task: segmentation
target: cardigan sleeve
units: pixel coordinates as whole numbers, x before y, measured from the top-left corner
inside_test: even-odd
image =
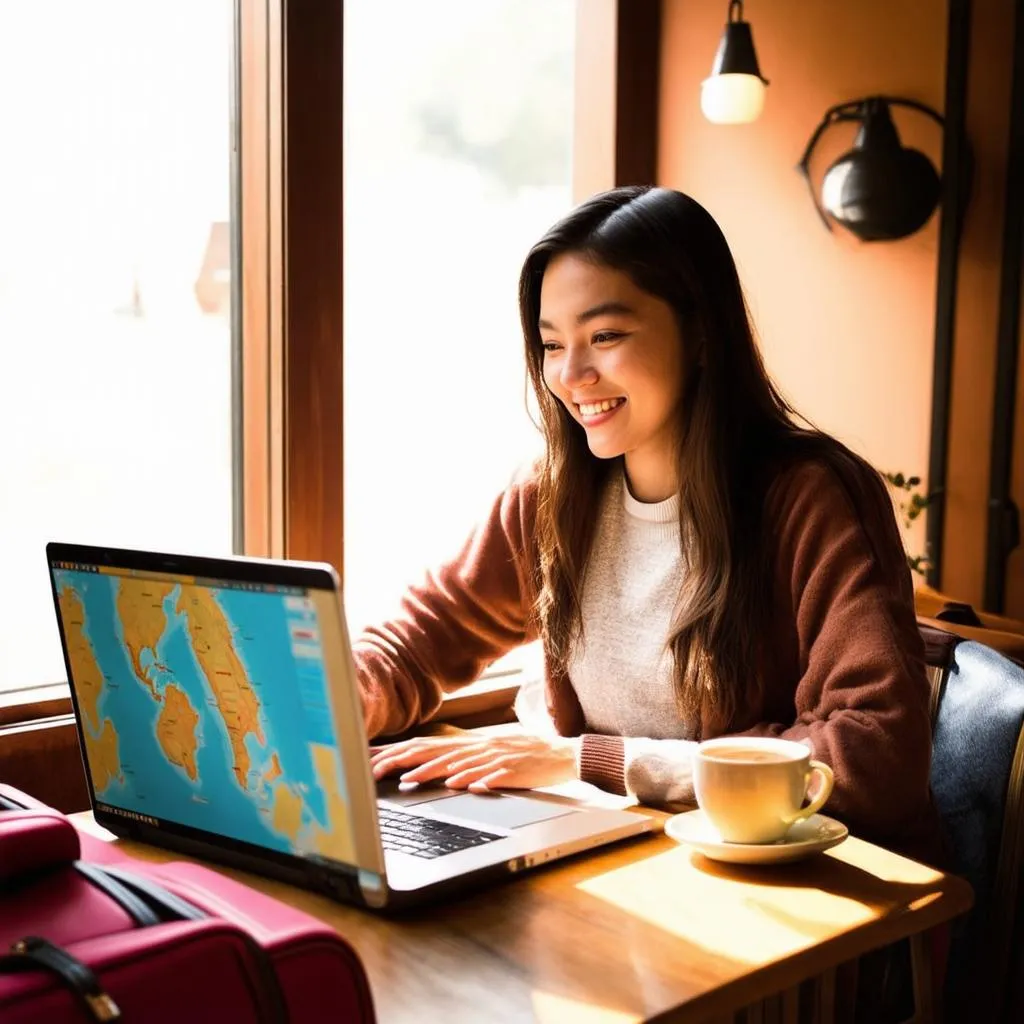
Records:
[[[772,735],[805,743],[816,757],[832,767],[836,782],[826,810],[869,835],[892,836],[904,832],[928,813],[931,746],[929,695],[922,642],[916,624],[910,575],[889,497],[880,481],[865,478],[859,509],[836,474],[825,466],[813,462],[789,474],[775,491],[779,543],[776,555],[775,620],[794,623],[799,675],[793,680],[795,721],[759,724],[745,731],[749,735]]]
[[[617,795],[629,795],[646,804],[691,803],[695,800],[693,785],[693,755],[698,743],[690,740],[623,737],[599,734],[583,734],[580,746],[578,773],[580,779]]]
[[[532,621],[533,590],[529,554],[532,549],[536,485],[532,474],[521,474],[494,502],[485,518],[473,531],[456,557],[427,575],[423,582],[408,589],[393,620],[366,629],[352,646],[369,736],[398,733],[423,720],[439,707],[443,692],[473,682],[492,661],[536,636]]]

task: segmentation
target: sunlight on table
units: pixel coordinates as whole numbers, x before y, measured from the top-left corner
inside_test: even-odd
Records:
[[[545,992],[536,992],[532,995],[535,1020],[544,1024],[622,1024],[632,1024],[640,1019],[636,1015]]]
[[[830,856],[855,866],[888,882],[927,886],[936,884],[943,878],[942,874],[927,866],[892,854],[882,848],[858,842],[853,843],[847,842],[830,850]]]
[[[860,901],[800,884],[738,885],[734,877],[718,877],[694,867],[690,858],[700,856],[682,847],[580,882],[577,887],[667,932],[739,964],[756,964],[776,960],[811,946],[836,933],[873,920],[877,912]],[[663,886],[651,882],[659,875],[665,880]]]

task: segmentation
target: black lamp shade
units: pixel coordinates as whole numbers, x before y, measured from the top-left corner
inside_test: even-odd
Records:
[[[750,24],[744,21],[730,21],[726,26],[720,41],[714,60],[711,75],[730,74],[744,74],[751,75],[765,81],[760,72],[752,35]]]
[[[928,221],[940,200],[940,179],[930,160],[920,151],[902,146],[886,103],[874,99],[864,112],[864,119],[853,148],[833,163],[825,173],[822,185],[822,206],[834,219],[864,241],[894,240],[914,233]]]

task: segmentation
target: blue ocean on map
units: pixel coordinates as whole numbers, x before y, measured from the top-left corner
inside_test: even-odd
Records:
[[[111,782],[97,798],[118,807],[290,853],[298,852],[291,838],[272,828],[273,787],[283,783],[304,802],[303,827],[313,819],[327,827],[325,803],[311,759],[308,743],[333,745],[323,671],[318,659],[295,658],[290,629],[296,622],[282,594],[221,588],[211,589],[232,630],[235,648],[260,704],[259,720],[264,743],[249,732],[245,741],[251,761],[247,789],[240,787],[233,771],[233,757],[227,730],[216,706],[215,696],[193,651],[185,615],[174,612],[181,588],[175,585],[163,603],[167,625],[154,651],[144,651],[140,660],[161,695],[171,682],[183,690],[198,715],[195,781],[168,760],[157,739],[157,721],[162,705],[134,672],[116,606],[119,577],[66,570],[57,573],[57,587],[71,586],[85,606],[85,632],[106,681],[98,708],[101,721],[108,717],[116,728],[122,780]],[[270,786],[262,781],[276,752],[283,774]],[[346,793],[340,763],[336,760],[342,794]]]

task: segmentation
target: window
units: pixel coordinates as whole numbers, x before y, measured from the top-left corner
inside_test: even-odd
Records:
[[[0,321],[4,368],[0,376],[0,565],[0,690],[64,680],[65,675],[44,558],[48,539],[224,554],[233,550],[231,231],[231,84],[233,5],[229,0],[181,0],[173,5],[114,0],[86,3],[0,5],[0,127],[5,155],[0,166]]]
[[[567,0],[444,0],[442,18],[437,5],[410,0],[350,0],[345,4],[344,213],[344,456],[346,608],[353,631],[389,616],[406,585],[421,578],[424,570],[456,552],[472,526],[520,465],[542,450],[542,441],[527,412],[525,370],[517,305],[518,272],[529,248],[572,204],[573,93],[576,1]]]

